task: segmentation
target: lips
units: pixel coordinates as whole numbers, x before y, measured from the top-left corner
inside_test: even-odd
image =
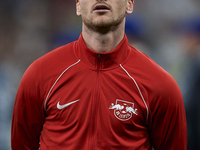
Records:
[[[109,6],[108,6],[104,4],[99,4],[95,5],[95,6],[93,10],[95,12],[103,12],[101,13],[106,12],[110,10]]]

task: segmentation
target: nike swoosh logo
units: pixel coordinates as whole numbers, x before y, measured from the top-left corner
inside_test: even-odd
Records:
[[[62,109],[67,107],[74,103],[78,102],[79,100],[80,99],[73,101],[69,103],[62,105],[60,105],[60,100],[57,104],[57,108],[59,109]]]

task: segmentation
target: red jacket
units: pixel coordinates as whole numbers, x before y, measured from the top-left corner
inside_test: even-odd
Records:
[[[186,150],[187,145],[186,120],[184,107],[181,93],[176,83],[173,78],[150,58],[144,54],[129,45],[126,36],[120,44],[111,52],[99,54],[87,48],[81,35],[79,40],[54,50],[35,61],[27,70],[24,75],[20,84],[16,98],[13,114],[11,140],[13,150],[36,150],[40,147],[41,150],[80,150],[151,150],[153,145],[155,150]]]

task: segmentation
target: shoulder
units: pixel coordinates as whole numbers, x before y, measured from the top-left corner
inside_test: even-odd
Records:
[[[138,50],[131,48],[130,56],[128,60],[125,65],[129,70],[131,74],[136,81],[141,90],[142,93],[146,101],[149,108],[149,110],[151,114],[155,112],[155,113],[159,110],[160,113],[165,113],[167,110],[173,112],[179,108],[184,109],[183,102],[182,94],[179,87],[177,83],[171,75],[156,63],[156,62],[146,55]]]
[[[33,85],[35,85],[36,82],[42,84],[46,83],[46,81],[50,82],[52,79],[52,82],[70,65],[78,61],[78,57],[76,56],[75,51],[76,41],[60,47],[59,47],[49,52],[36,60],[28,67],[23,76],[22,79],[21,83],[29,83],[29,86]]]
[[[135,71],[136,74],[140,74],[140,76],[142,75],[143,77],[148,79],[148,80],[152,79],[152,80],[156,79],[156,80],[168,78],[171,80],[172,78],[172,76],[159,65],[151,58],[149,56],[142,52],[138,50],[131,46],[130,47],[130,54],[128,59],[127,60],[125,65],[131,69],[129,70]]]
[[[75,54],[75,50],[76,42],[77,41],[70,43],[66,45],[59,47],[51,51],[39,58],[35,61],[34,61],[33,65],[38,64],[46,66],[47,64],[47,66],[51,66],[51,65],[53,66],[58,64],[55,63],[59,63],[66,62],[67,59],[67,62],[74,59],[77,59]]]
[[[152,59],[148,56],[142,52],[130,46],[131,52],[130,50],[130,55],[128,60],[126,63],[126,65],[129,69],[131,73],[139,83],[141,87],[145,89],[145,90],[148,89],[148,97],[151,97],[153,100],[153,97],[161,96],[165,96],[177,94],[180,96],[180,90],[176,82],[172,76],[160,66]]]
[[[46,73],[50,71],[51,72],[55,70],[59,70],[60,68],[62,71],[62,68],[67,66],[67,65],[72,63],[77,60],[78,60],[78,58],[75,53],[76,45],[76,41],[71,43],[70,43],[66,45],[59,47],[49,52],[37,59],[28,67],[27,71],[31,71],[38,72],[38,73],[42,71],[42,72],[46,72]]]

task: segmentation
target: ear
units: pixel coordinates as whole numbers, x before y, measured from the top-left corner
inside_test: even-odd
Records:
[[[76,14],[79,16],[81,16],[80,5],[80,4],[79,0],[76,0]]]
[[[127,14],[131,14],[133,12],[134,0],[127,0],[127,5],[126,12]]]

